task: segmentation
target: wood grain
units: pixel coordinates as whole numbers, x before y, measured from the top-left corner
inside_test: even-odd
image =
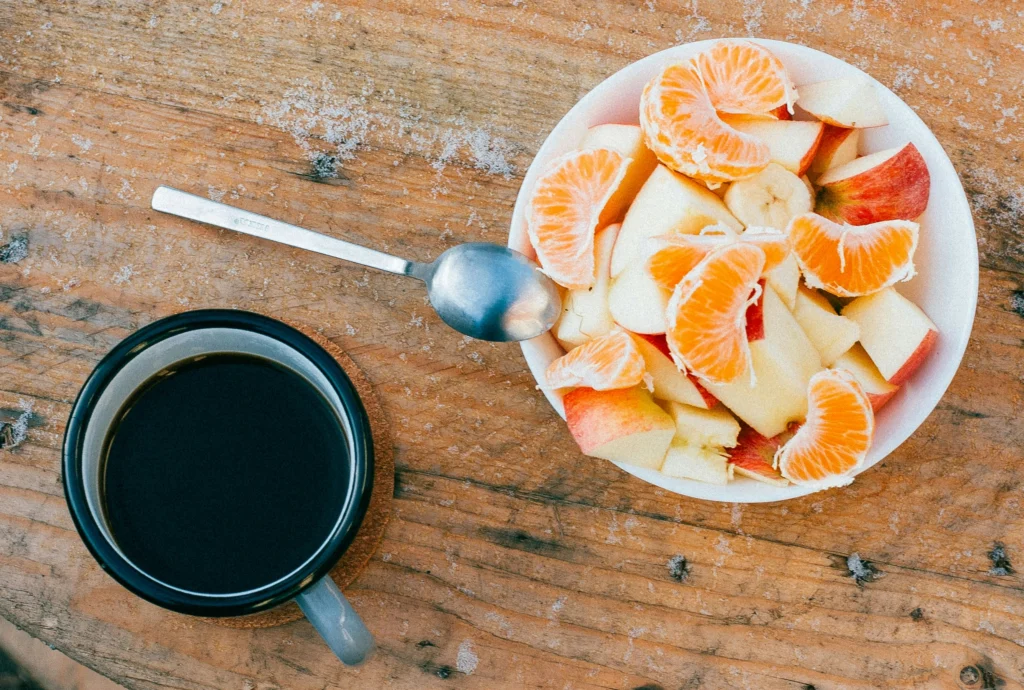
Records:
[[[0,316],[0,423],[27,422],[26,438],[0,451],[0,615],[129,688],[331,689],[344,687],[773,688],[1024,688],[1024,577],[993,574],[989,552],[1001,542],[1013,566],[1023,560],[1024,180],[1020,172],[1024,21],[1013,5],[968,2],[728,0],[721,2],[351,2],[47,2],[0,2]],[[415,259],[430,259],[458,241],[504,239],[521,176],[546,134],[573,103],[608,74],[640,57],[685,40],[745,34],[802,42],[859,65],[896,90],[934,130],[960,172],[975,212],[982,268],[978,316],[963,367],[937,410],[906,444],[849,488],[777,505],[721,505],[681,499],[582,456],[536,389],[517,347],[467,341],[440,324],[414,283],[152,213],[147,199],[162,182]],[[379,640],[380,655],[360,670],[340,667],[304,621],[271,630],[235,631],[162,611],[129,595],[99,570],[74,532],[60,489],[59,446],[70,404],[89,371],[108,349],[138,326],[182,308],[255,308],[309,326],[348,351],[376,386],[392,425],[397,470],[394,509],[383,546],[349,593]],[[846,564],[852,553],[872,563],[879,577],[857,583]]]

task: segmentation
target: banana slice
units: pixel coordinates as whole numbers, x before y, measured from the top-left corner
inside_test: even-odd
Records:
[[[724,195],[724,202],[733,215],[746,226],[768,226],[784,231],[792,217],[811,211],[813,204],[812,196],[803,180],[792,172],[775,163],[771,163],[763,171],[752,177],[732,183]]]

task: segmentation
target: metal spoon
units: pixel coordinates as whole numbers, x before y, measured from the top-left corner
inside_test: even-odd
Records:
[[[490,243],[468,243],[449,248],[430,264],[409,261],[165,186],[160,186],[154,192],[151,204],[155,210],[330,256],[368,267],[416,278],[426,283],[430,303],[445,323],[460,332],[478,339],[494,341],[521,341],[538,336],[551,328],[560,312],[560,300],[554,282],[542,273],[534,262],[510,248]]]

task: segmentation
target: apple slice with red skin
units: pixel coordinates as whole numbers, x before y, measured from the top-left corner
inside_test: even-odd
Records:
[[[938,337],[938,328],[917,305],[890,287],[867,296],[856,298],[843,308],[842,314],[858,323],[860,330],[860,342],[884,378],[890,383],[897,386],[902,385],[923,362],[936,344]]]
[[[822,122],[783,120],[734,116],[727,116],[722,119],[736,130],[756,137],[768,145],[772,161],[798,175],[803,175],[813,163],[825,126]]]
[[[674,419],[658,405],[647,390],[638,386],[630,388],[602,391],[584,387],[577,388],[564,395],[563,402],[568,429],[585,455],[659,470],[676,430]]]
[[[929,330],[924,338],[919,344],[912,354],[892,377],[887,380],[891,383],[898,386],[902,386],[921,365],[925,360],[934,348],[938,339],[938,332],[935,330]]]
[[[833,367],[844,369],[853,374],[864,390],[871,404],[873,411],[877,413],[899,390],[899,386],[886,381],[859,342],[835,360]]]
[[[812,176],[817,177],[831,168],[840,166],[850,162],[857,158],[861,130],[857,129],[838,127],[833,125],[825,124],[823,129],[822,136],[809,171]]]
[[[903,146],[885,150],[856,159],[850,163],[829,169],[817,179],[818,191],[815,204],[815,212],[834,221],[858,226],[889,220],[915,220],[923,214],[928,203],[930,188],[930,175],[925,161],[913,142]]]
[[[790,430],[771,438],[766,438],[750,427],[741,423],[741,428],[736,447],[727,450],[728,460],[737,474],[776,486],[788,486],[789,482],[773,467],[773,461],[776,451],[793,435]]]
[[[648,364],[647,368],[654,378],[655,396],[661,399],[692,405],[704,409],[710,409],[718,403],[717,399],[707,391],[691,373],[679,369],[672,357],[665,335],[633,334],[636,338],[641,339],[655,348],[681,376],[685,377],[687,383],[692,385],[699,398],[693,398],[685,384],[674,384],[667,375],[662,377],[664,381],[659,381],[658,371],[662,366],[651,366],[650,354],[641,346],[641,353]]]

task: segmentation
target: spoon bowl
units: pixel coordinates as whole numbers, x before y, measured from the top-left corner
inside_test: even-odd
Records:
[[[431,264],[423,265],[423,276],[414,269],[412,274],[426,283],[431,304],[443,321],[456,330],[477,339],[493,341],[521,341],[541,335],[554,325],[560,310],[560,298],[554,282],[540,271],[535,263],[519,252],[506,247],[488,243],[466,243],[448,249]]]

